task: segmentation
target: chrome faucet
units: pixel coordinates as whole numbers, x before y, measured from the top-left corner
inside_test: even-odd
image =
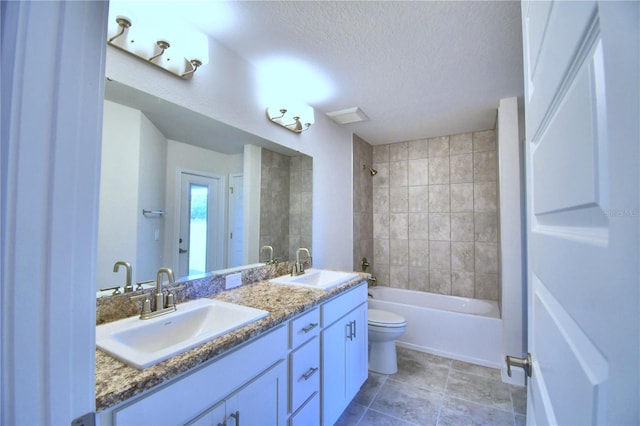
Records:
[[[311,256],[309,250],[306,248],[299,248],[296,252],[296,262],[293,267],[292,270],[291,275],[294,276],[304,274],[304,265],[301,263],[300,258],[300,252],[305,252],[307,256],[307,259],[311,260]]]
[[[266,246],[261,247],[260,251],[260,255],[262,255],[262,252],[266,250],[270,251],[269,252],[269,256],[267,260],[262,260],[261,262],[268,264],[272,264],[275,263],[273,257],[273,247],[268,245],[264,245]]]
[[[113,273],[118,272],[120,266],[124,266],[126,269],[126,279],[124,289],[124,293],[133,292],[132,279],[132,268],[129,262],[122,261],[118,261],[114,264]]]
[[[166,267],[162,267],[157,271],[156,285],[155,304],[152,310],[151,302],[148,296],[144,301],[140,319],[148,319],[176,311],[175,298],[172,292],[168,291],[165,298],[165,290],[163,290],[163,283],[162,278],[165,273],[167,275],[169,283],[174,283],[174,276],[172,270]]]

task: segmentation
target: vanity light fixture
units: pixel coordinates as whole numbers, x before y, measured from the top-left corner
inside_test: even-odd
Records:
[[[295,133],[301,133],[309,128],[314,122],[314,112],[312,107],[305,105],[289,109],[285,108],[271,107],[267,108],[267,116],[269,120]]]
[[[204,61],[196,56],[186,57],[178,52],[173,58],[165,52],[170,52],[171,44],[167,39],[159,39],[155,41],[155,46],[151,47],[151,55],[147,53],[150,48],[149,46],[141,46],[139,40],[141,36],[140,31],[136,34],[131,34],[132,20],[125,16],[116,16],[116,22],[119,28],[118,32],[107,40],[107,44],[117,48],[141,59],[185,80],[190,79],[199,67],[203,65]],[[186,46],[188,43],[182,43]]]

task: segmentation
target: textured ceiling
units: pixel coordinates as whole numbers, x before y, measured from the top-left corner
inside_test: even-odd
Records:
[[[289,78],[297,96],[315,108],[317,115],[356,106],[362,108],[369,121],[343,125],[373,145],[494,128],[499,99],[523,94],[520,3],[516,1],[381,1],[176,1],[152,2],[157,13],[161,7],[176,18],[189,22],[261,70],[273,59],[289,58],[303,63],[323,79],[322,83],[302,72],[301,82]]]

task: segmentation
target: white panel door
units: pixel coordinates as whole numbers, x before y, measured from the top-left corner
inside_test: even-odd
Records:
[[[525,98],[527,158],[528,274],[528,343],[533,362],[533,374],[529,385],[527,417],[529,424],[637,424],[639,420],[639,251],[638,247],[639,139],[638,123],[639,67],[638,2],[550,2],[532,1],[522,3],[525,74]]]

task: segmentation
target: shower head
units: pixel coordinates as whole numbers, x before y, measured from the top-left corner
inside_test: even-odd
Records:
[[[371,175],[372,176],[374,176],[379,172],[371,167],[366,166],[368,165],[363,165],[363,169],[364,169],[368,170]]]

